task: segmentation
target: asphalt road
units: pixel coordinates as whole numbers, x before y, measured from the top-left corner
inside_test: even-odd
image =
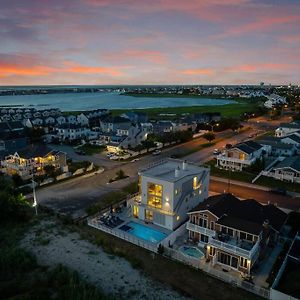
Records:
[[[232,182],[229,184],[225,182],[217,181],[211,178],[210,183],[209,191],[216,193],[220,193],[229,192],[242,199],[254,199],[261,203],[266,204],[271,203],[279,207],[284,208],[290,210],[300,210],[300,198],[295,198],[287,196],[281,195],[266,191],[249,187],[234,184]]]
[[[137,171],[154,162],[177,154],[182,154],[191,149],[208,142],[202,138],[198,138],[189,142],[163,150],[161,154],[156,156],[150,154],[142,157],[138,160],[134,162],[126,162],[110,161],[104,154],[99,154],[92,156],[83,156],[77,155],[71,147],[65,146],[55,146],[55,148],[67,152],[68,156],[75,160],[88,160],[97,165],[103,166],[105,170],[102,174],[98,174],[91,177],[74,179],[58,184],[43,188],[37,191],[37,198],[39,203],[50,207],[60,212],[69,213],[76,217],[84,214],[84,209],[92,203],[101,198],[101,196],[111,191],[120,189],[129,183],[137,180]],[[274,122],[266,121],[268,124],[268,129],[262,119],[251,121],[251,129],[236,135],[230,131],[221,132],[217,134],[217,138],[232,135],[211,147],[206,147],[183,158],[199,165],[213,158],[212,153],[215,148],[221,149],[227,144],[234,144],[249,139],[249,135],[267,130],[270,128],[275,127]],[[288,197],[273,194],[260,190],[238,186],[232,184],[229,191],[233,193],[238,197],[245,198],[252,198],[264,203],[270,201],[277,204],[282,207],[290,209],[299,209],[300,205],[300,198],[292,199]],[[211,181],[210,190],[212,192],[223,193],[227,188],[227,184],[219,182]],[[108,183],[109,179],[114,177],[116,173],[121,168],[129,178],[109,184]]]

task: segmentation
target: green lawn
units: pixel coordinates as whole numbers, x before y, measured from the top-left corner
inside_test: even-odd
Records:
[[[217,161],[213,160],[210,161],[205,164],[211,167],[211,175],[214,176],[225,178],[231,178],[229,179],[245,182],[252,183],[252,181],[256,176],[257,174],[250,173],[245,171],[241,172],[237,171],[231,171],[223,169],[220,169],[215,166],[216,162]],[[293,183],[276,180],[270,177],[262,176],[261,175],[254,183],[255,185],[259,185],[271,188],[271,189],[275,189],[279,188],[284,189],[291,192],[296,192],[300,193],[300,184]]]
[[[84,151],[86,155],[90,155],[97,154],[103,152],[106,148],[106,146],[102,146],[87,144],[86,144],[82,146],[77,149],[80,150]]]
[[[179,115],[186,113],[199,113],[216,112],[220,112],[223,117],[238,117],[244,113],[244,112],[255,111],[257,104],[253,103],[241,102],[241,103],[221,105],[219,106],[199,106],[181,107],[159,108],[139,109],[138,112],[144,112],[148,114],[150,119],[162,118],[158,114],[169,113]],[[112,110],[113,115],[118,115],[123,113],[129,110]]]
[[[252,180],[256,175],[251,173],[235,171],[231,171],[223,169],[220,169],[215,166],[216,162],[216,160],[214,159],[204,164],[210,166],[211,175],[214,176],[225,178],[230,178],[230,179],[239,181],[248,182],[250,183]]]

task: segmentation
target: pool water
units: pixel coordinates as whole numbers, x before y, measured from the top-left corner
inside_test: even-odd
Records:
[[[182,246],[180,249],[180,250],[184,255],[189,256],[196,258],[202,259],[203,257],[204,259],[204,253],[199,249],[195,247],[187,246]]]
[[[153,243],[157,243],[164,239],[167,235],[167,234],[151,228],[147,226],[146,226],[132,221],[122,226],[120,229],[129,233],[135,236],[144,240],[149,241]]]

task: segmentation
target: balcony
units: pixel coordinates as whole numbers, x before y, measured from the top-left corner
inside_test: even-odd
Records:
[[[189,230],[192,231],[209,236],[210,237],[214,237],[216,233],[215,231],[204,227],[202,227],[198,225],[188,222],[186,227],[188,231]]]
[[[229,162],[234,163],[239,163],[249,165],[253,164],[257,158],[255,157],[254,157],[250,159],[244,159],[244,160],[237,158],[224,156],[224,155],[221,154],[217,156],[217,160]]]
[[[246,247],[245,244],[243,249],[243,241],[237,241],[233,238],[228,241],[229,242],[224,242],[214,238],[210,237],[209,240],[209,244],[214,247],[219,249],[230,253],[233,254],[244,257],[250,260],[254,257],[257,252],[259,248],[259,240],[252,246],[249,247],[250,243],[249,244],[248,242]]]

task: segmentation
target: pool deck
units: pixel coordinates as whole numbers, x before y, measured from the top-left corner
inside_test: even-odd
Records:
[[[119,228],[126,225],[130,222],[133,222],[165,234],[167,238],[167,236],[172,233],[172,231],[156,225],[151,223],[147,223],[143,221],[132,216],[131,208],[126,206],[121,212],[117,213],[111,213],[108,211],[101,215],[96,216],[89,220],[88,221],[88,225],[123,239],[150,250],[152,251],[156,250],[158,246],[163,240],[156,242],[157,243],[147,240],[143,239],[137,236],[125,231]],[[99,221],[99,217],[104,216],[109,217],[107,216],[112,215],[119,218],[124,221],[113,228],[104,224]]]

